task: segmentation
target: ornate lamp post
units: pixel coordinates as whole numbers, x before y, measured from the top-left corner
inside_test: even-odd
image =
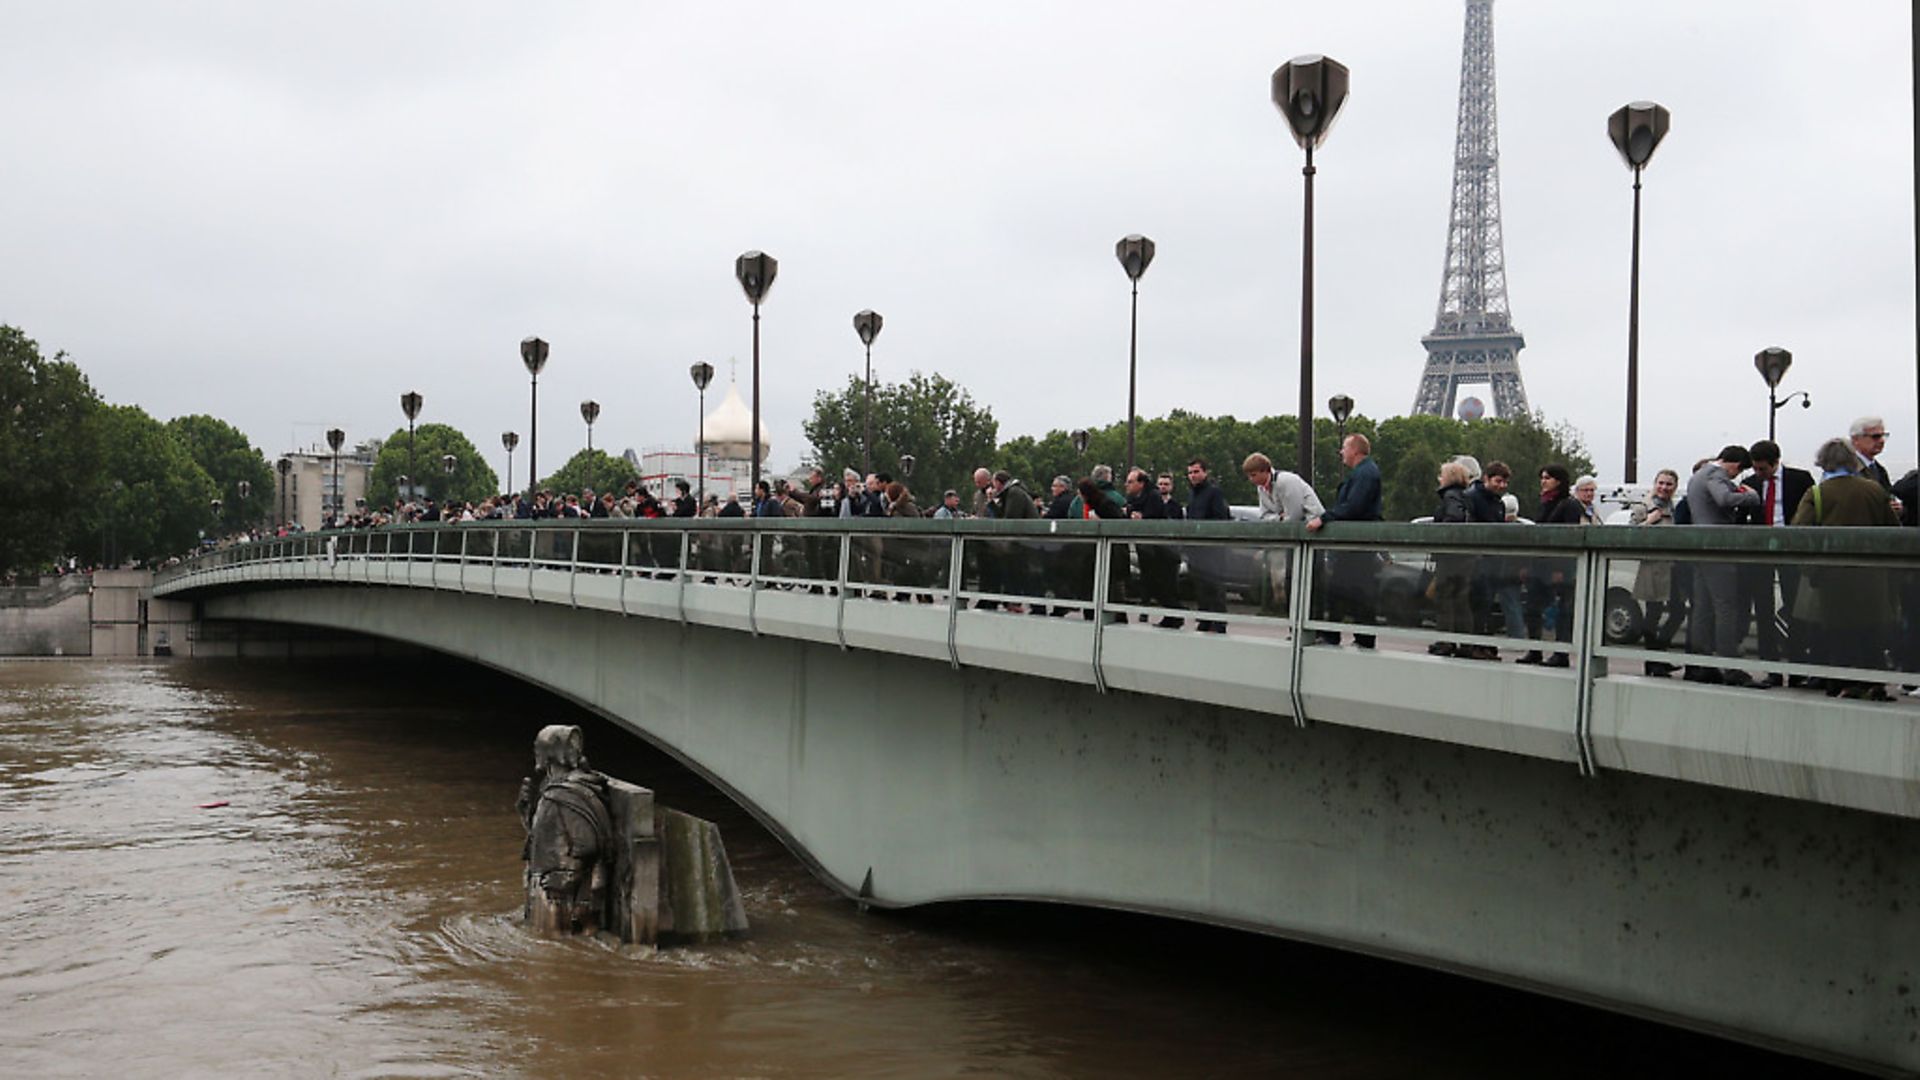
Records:
[[[245,522],[249,518],[246,505],[251,491],[251,483],[243,478],[236,483],[236,490],[239,500],[241,521]]]
[[[415,420],[422,409],[423,397],[416,391],[410,391],[401,395],[400,401],[403,412],[408,421],[408,434],[409,438],[407,466],[408,470],[407,475],[411,476],[414,472]]]
[[[883,317],[872,310],[862,310],[853,317],[853,325],[865,348],[865,379],[864,383],[865,403],[863,450],[863,472],[873,473],[873,411],[871,356],[872,344],[882,329]]]
[[[749,250],[736,258],[735,275],[752,307],[752,457],[749,489],[757,492],[762,462],[760,376],[760,307],[777,274],[777,259],[756,250]]]
[[[1272,79],[1272,100],[1287,120],[1291,132],[1304,151],[1304,205],[1299,427],[1297,472],[1304,478],[1313,476],[1312,408],[1313,402],[1313,208],[1314,148],[1324,141],[1348,95],[1350,73],[1344,65],[1321,55],[1304,55],[1289,61],[1274,72]]]
[[[706,446],[704,438],[704,393],[711,381],[714,371],[712,364],[702,361],[690,365],[690,375],[698,394],[697,447],[699,471],[697,508],[704,509],[705,501]]]
[[[1777,411],[1796,398],[1800,398],[1803,409],[1811,407],[1810,395],[1804,390],[1792,393],[1783,398],[1777,396],[1777,387],[1792,364],[1792,354],[1788,350],[1777,347],[1769,347],[1758,352],[1754,359],[1756,368],[1769,388],[1769,441],[1775,441]]]
[[[284,527],[288,522],[288,479],[292,464],[289,458],[283,456],[276,462],[276,468],[279,476],[280,512],[280,522]]]
[[[1329,398],[1328,407],[1331,416],[1335,419],[1340,439],[1343,443],[1346,432],[1346,424],[1352,413],[1354,406],[1353,398],[1342,393]],[[1310,484],[1312,479],[1308,478]]]
[[[442,456],[441,461],[444,473],[448,479],[447,486],[442,498],[443,506],[443,518],[445,513],[444,505],[452,499],[453,493],[452,485],[459,459],[453,453],[447,453]]]
[[[1135,462],[1135,429],[1137,413],[1136,400],[1138,282],[1152,261],[1155,251],[1154,242],[1141,234],[1129,234],[1116,243],[1116,256],[1132,284],[1130,344],[1129,355],[1129,393],[1128,397],[1126,475],[1131,475]]]
[[[1630,284],[1629,337],[1628,341],[1624,481],[1630,483],[1637,481],[1637,412],[1641,173],[1670,126],[1670,114],[1666,108],[1652,102],[1640,101],[1623,106],[1608,118],[1608,135],[1633,173],[1633,205]]]
[[[537,379],[547,362],[550,348],[548,343],[537,337],[528,337],[522,341],[520,348],[523,362],[530,374],[529,491],[530,500],[538,481],[537,472]]]
[[[502,432],[501,440],[508,457],[508,483],[505,490],[510,493],[515,491],[513,480],[513,455],[519,441],[519,435],[513,431]]]
[[[1083,428],[1073,430],[1070,434],[1070,440],[1078,455],[1084,457],[1090,441],[1090,432]]]
[[[333,516],[336,524],[344,505],[343,493],[341,489],[339,466],[339,450],[344,443],[345,435],[343,430],[335,428],[326,432],[326,440],[332,452],[333,476]]]
[[[601,408],[599,404],[591,399],[580,402],[580,413],[586,425],[587,437],[587,487],[592,490],[594,483],[594,474],[592,453],[593,449],[592,435],[594,424],[600,414]]]

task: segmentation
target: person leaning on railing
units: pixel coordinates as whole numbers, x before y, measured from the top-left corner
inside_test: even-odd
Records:
[[[1554,611],[1554,640],[1564,643],[1571,641],[1573,626],[1573,593],[1565,559],[1560,557],[1542,557],[1533,560],[1529,568],[1525,596],[1525,611],[1530,636],[1538,641],[1545,638],[1544,617],[1549,610]],[[1541,497],[1536,522],[1540,525],[1575,525],[1580,523],[1580,507],[1571,495],[1571,472],[1564,464],[1551,463],[1541,468]],[[1565,652],[1543,658],[1543,653],[1535,648],[1522,657],[1516,663],[1568,667],[1571,659]]]
[[[1634,598],[1641,606],[1643,645],[1650,650],[1664,650],[1670,645],[1686,612],[1686,603],[1676,585],[1673,560],[1644,557],[1639,561],[1632,590]],[[1674,501],[1679,481],[1677,471],[1662,468],[1656,475],[1651,494],[1633,507],[1630,513],[1630,524],[1636,526],[1669,526],[1675,524]],[[1644,666],[1647,676],[1669,677],[1676,666],[1665,662],[1647,661]]]
[[[1436,608],[1436,627],[1442,633],[1473,633],[1474,627],[1470,598],[1474,556],[1448,553],[1434,556],[1433,594]],[[1468,469],[1459,461],[1448,461],[1440,466],[1438,477],[1437,505],[1433,518],[1434,524],[1469,524],[1473,518],[1473,509],[1468,490]],[[1435,641],[1427,649],[1433,655],[1472,657],[1477,655],[1466,646],[1446,641]]]
[[[1884,669],[1893,615],[1886,572],[1874,566],[1814,566],[1804,573],[1793,613],[1796,621],[1816,628],[1810,634],[1816,662],[1839,667]],[[1835,438],[1822,445],[1815,458],[1824,478],[1804,497],[1792,520],[1792,525],[1824,527],[1899,526],[1899,519],[1884,487],[1860,473],[1860,463],[1848,441]],[[1884,685],[1862,681],[1828,680],[1828,695],[1883,701],[1890,700]]]

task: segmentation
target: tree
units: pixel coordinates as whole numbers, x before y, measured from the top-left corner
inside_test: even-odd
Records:
[[[499,493],[498,477],[469,439],[459,430],[443,423],[418,424],[413,437],[413,486],[420,495],[442,503],[450,499],[460,502],[478,502]],[[399,501],[399,480],[408,473],[408,432],[401,427],[381,445],[369,483],[369,503],[375,507],[393,505]],[[447,453],[455,456],[455,467],[449,476],[442,461]]]
[[[910,454],[917,460],[909,486],[926,495],[920,501],[928,506],[947,488],[969,490],[972,469],[994,463],[998,426],[989,408],[977,404],[968,392],[937,372],[929,376],[915,371],[904,382],[876,384],[873,393],[874,471],[900,475],[900,456]],[[812,460],[831,475],[846,467],[861,469],[864,460],[865,384],[859,377],[849,377],[846,387],[838,392],[820,391],[815,394],[813,417],[802,425],[813,451]]]
[[[245,434],[223,420],[202,413],[173,418],[166,423],[167,430],[211,479],[223,504],[216,527],[222,534],[242,531],[273,517],[276,511],[274,475],[261,451],[251,445]],[[244,499],[239,490],[242,481],[250,486]]]
[[[538,486],[561,494],[576,493],[590,487],[597,493],[622,490],[628,481],[639,481],[639,470],[623,457],[617,457],[598,449],[590,452],[584,449],[577,452],[557,471],[542,481]]]
[[[1468,422],[1452,418],[1422,415],[1391,418],[1381,422],[1374,444],[1375,459],[1382,471],[1387,520],[1406,520],[1433,513],[1439,464],[1459,454],[1469,454],[1485,466],[1494,460],[1506,462],[1513,471],[1510,490],[1520,504],[1522,516],[1532,516],[1539,497],[1538,469],[1551,462],[1564,463],[1575,476],[1592,471],[1591,461],[1577,434],[1563,425],[1550,427],[1537,415]]]
[[[106,474],[112,478],[92,507],[87,546],[98,562],[112,565],[125,560],[144,561],[187,552],[216,527],[211,502],[220,492],[211,478],[166,427],[136,406],[106,406],[99,426]]]
[[[36,343],[15,327],[0,325],[0,465],[0,556],[0,575],[40,569],[62,555],[82,550],[89,506],[97,497],[103,481],[99,427],[102,403],[82,372],[61,353],[50,360],[43,358]]]

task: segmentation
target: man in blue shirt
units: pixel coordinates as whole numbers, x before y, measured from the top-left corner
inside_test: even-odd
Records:
[[[1335,503],[1307,522],[1308,533],[1316,533],[1330,521],[1379,521],[1383,519],[1382,482],[1380,471],[1370,457],[1370,442],[1364,434],[1349,434],[1341,445],[1341,460],[1351,470],[1338,488]],[[1373,626],[1378,563],[1377,553],[1371,550],[1334,551],[1327,554],[1327,593],[1324,618]],[[1355,645],[1369,650],[1375,646],[1374,635],[1354,633]],[[1322,632],[1321,642],[1336,645],[1342,640],[1339,632]]]

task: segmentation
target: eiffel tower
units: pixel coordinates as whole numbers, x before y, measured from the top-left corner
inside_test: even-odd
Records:
[[[1492,0],[1466,0],[1451,211],[1442,287],[1434,329],[1421,339],[1428,355],[1412,413],[1453,416],[1461,385],[1489,384],[1495,413],[1503,418],[1525,414],[1529,407],[1517,360],[1525,339],[1513,326],[1508,307],[1499,196]]]

